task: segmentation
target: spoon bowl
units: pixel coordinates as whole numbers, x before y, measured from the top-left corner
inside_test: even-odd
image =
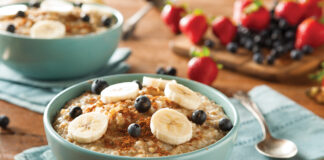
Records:
[[[259,152],[269,157],[276,158],[290,158],[296,155],[298,151],[297,146],[292,141],[284,139],[278,139],[271,137],[273,138],[266,139],[262,141],[261,141],[255,146],[258,151]]]

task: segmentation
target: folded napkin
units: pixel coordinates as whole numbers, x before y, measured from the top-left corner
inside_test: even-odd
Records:
[[[49,81],[30,79],[25,77],[14,71],[2,64],[0,64],[0,99],[1,99],[36,112],[43,113],[45,108],[47,104],[54,96],[65,88],[77,83],[93,78],[108,75],[123,73],[127,72],[129,70],[129,66],[123,62],[128,58],[131,53],[131,50],[127,48],[118,48],[110,59],[105,66],[96,72],[83,77],[67,80],[53,81]]]
[[[271,133],[276,137],[289,139],[296,143],[299,151],[297,155],[290,159],[297,160],[307,160],[324,158],[324,120],[315,115],[281,94],[266,86],[258,86],[251,90],[249,94],[254,102],[259,106],[270,128]],[[237,141],[235,145],[230,159],[235,160],[265,160],[270,159],[259,154],[254,147],[255,144],[262,139],[262,135],[261,128],[256,119],[235,99],[231,99],[231,101],[238,110],[240,117],[240,126]],[[48,146],[43,146],[29,149],[15,156],[15,160],[56,160]]]

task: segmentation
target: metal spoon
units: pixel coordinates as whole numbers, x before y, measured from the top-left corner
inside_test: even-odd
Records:
[[[162,8],[163,6],[166,2],[166,0],[147,0],[148,2],[148,4],[147,4],[139,10],[130,18],[125,22],[123,29],[123,34],[122,36],[123,40],[126,40],[132,36],[135,29],[136,25],[144,16],[147,13],[154,7],[157,8]]]
[[[255,103],[254,103],[248,95],[248,94],[241,91],[238,92],[234,94],[234,98],[238,99],[243,105],[246,108],[254,115],[260,124],[263,132],[264,136],[263,140],[256,144],[256,148],[258,152],[266,156],[274,158],[290,158],[296,155],[298,151],[298,150],[296,146],[292,141],[284,139],[280,139],[274,138],[271,134],[264,118],[262,114]]]

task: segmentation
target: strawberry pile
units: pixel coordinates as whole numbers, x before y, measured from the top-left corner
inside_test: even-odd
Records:
[[[313,52],[313,48],[317,47],[324,44],[324,17],[322,18],[324,0],[302,0],[298,2],[291,0],[281,1],[270,11],[263,5],[261,0],[237,0],[234,4],[234,12],[233,17],[234,23],[228,18],[222,16],[215,19],[209,25],[208,18],[200,11],[195,11],[191,13],[186,12],[186,8],[170,4],[166,5],[163,9],[162,14],[162,18],[171,30],[175,33],[181,32],[189,38],[193,44],[199,44],[203,38],[210,25],[213,33],[219,40],[222,45],[226,46],[227,50],[235,54],[240,47],[250,50],[253,54],[253,60],[257,63],[262,64],[266,61],[270,65],[274,64],[275,60],[289,52],[291,58],[297,60],[301,59],[304,55]],[[213,47],[213,43],[209,40],[207,44],[209,47]],[[264,54],[265,49],[270,50],[270,54]]]

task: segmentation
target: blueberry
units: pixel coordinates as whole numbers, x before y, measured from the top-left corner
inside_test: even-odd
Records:
[[[256,45],[252,47],[252,53],[259,53],[261,50],[261,48],[257,45]]]
[[[77,117],[82,114],[82,110],[81,107],[77,106],[76,106],[72,108],[69,113],[69,116],[73,119]]]
[[[303,56],[303,52],[299,50],[292,50],[290,54],[291,58],[295,60],[300,60]]]
[[[6,29],[8,32],[14,33],[15,31],[15,26],[13,24],[9,24]]]
[[[111,27],[110,26],[112,22],[112,17],[102,17],[102,21],[101,19],[103,26],[107,27]]]
[[[0,118],[0,127],[4,129],[6,129],[10,121],[8,117],[5,115],[1,115]]]
[[[191,118],[191,120],[195,123],[199,125],[201,125],[206,121],[207,115],[203,110],[197,110],[193,112]]]
[[[253,53],[253,58],[254,62],[259,63],[257,64],[262,64],[264,59],[263,55],[260,53],[255,53],[254,55]]]
[[[204,42],[204,46],[208,47],[209,48],[213,48],[215,45],[214,41],[213,41],[210,39],[206,39]]]
[[[85,14],[81,16],[81,20],[84,22],[89,22],[90,20],[90,16],[87,14]]]
[[[258,44],[262,42],[262,38],[261,35],[255,35],[253,38],[254,42]]]
[[[279,40],[281,37],[281,33],[282,35],[281,30],[277,29],[273,31],[271,35],[271,39],[274,40]]]
[[[83,4],[82,2],[76,2],[72,4],[75,5],[73,6],[80,8],[84,5]]]
[[[277,48],[278,46],[282,45],[282,42],[277,40],[273,42],[272,45],[273,48]]]
[[[166,73],[167,75],[176,76],[177,72],[176,68],[172,67],[168,67],[166,70]]]
[[[249,36],[251,34],[249,30],[249,29],[246,28],[242,26],[239,26],[238,29],[238,33],[245,36]]]
[[[295,32],[291,30],[287,30],[289,31],[286,31],[284,37],[289,40],[296,38],[295,37]]]
[[[143,86],[141,82],[137,80],[132,81],[135,82],[138,84],[140,91],[143,87]]]
[[[284,46],[280,45],[275,48],[278,52],[280,54],[284,53],[285,51],[285,50]]]
[[[139,137],[141,133],[141,126],[139,124],[133,123],[129,125],[128,128],[128,134],[133,137]]]
[[[219,128],[223,131],[230,131],[233,127],[232,123],[229,119],[225,118],[222,118],[219,122]]]
[[[239,45],[244,46],[245,43],[248,38],[246,37],[241,37],[239,41]]]
[[[260,32],[259,35],[263,38],[267,37],[269,35],[269,31],[268,30],[264,30]]]
[[[244,47],[249,50],[251,50],[253,46],[253,41],[251,39],[247,39],[244,44]]]
[[[289,51],[294,49],[295,42],[294,41],[290,41],[284,46],[286,47],[286,51]]]
[[[156,74],[167,74],[166,70],[162,67],[160,67],[156,70]]]
[[[265,39],[264,45],[267,47],[271,47],[272,45],[272,41],[269,37],[268,39]]]
[[[150,99],[146,96],[140,96],[138,97],[137,97],[134,104],[137,111],[141,113],[144,113],[148,111],[151,107],[151,103]]]
[[[237,43],[231,42],[227,44],[226,48],[229,52],[233,53],[236,53],[238,49],[238,47]]]
[[[34,2],[29,3],[29,6],[35,8],[39,8],[41,3],[42,2],[36,1]]]
[[[313,52],[313,48],[309,45],[306,45],[301,48],[303,49],[301,49],[304,54],[309,54]]]
[[[276,57],[276,56],[269,54],[271,55],[268,55],[266,60],[267,62],[267,64],[272,65],[274,64]]]
[[[22,11],[18,11],[16,15],[18,17],[25,17],[26,16],[25,12]]]
[[[281,18],[282,19],[279,19],[278,23],[278,27],[281,29],[285,29],[289,28],[289,24],[285,19]]]
[[[91,92],[95,94],[100,94],[102,90],[109,86],[109,85],[106,81],[97,79],[98,80],[93,81],[91,87]]]
[[[281,55],[280,54],[277,50],[273,49],[270,51],[270,55],[275,57],[276,58],[277,58]]]

